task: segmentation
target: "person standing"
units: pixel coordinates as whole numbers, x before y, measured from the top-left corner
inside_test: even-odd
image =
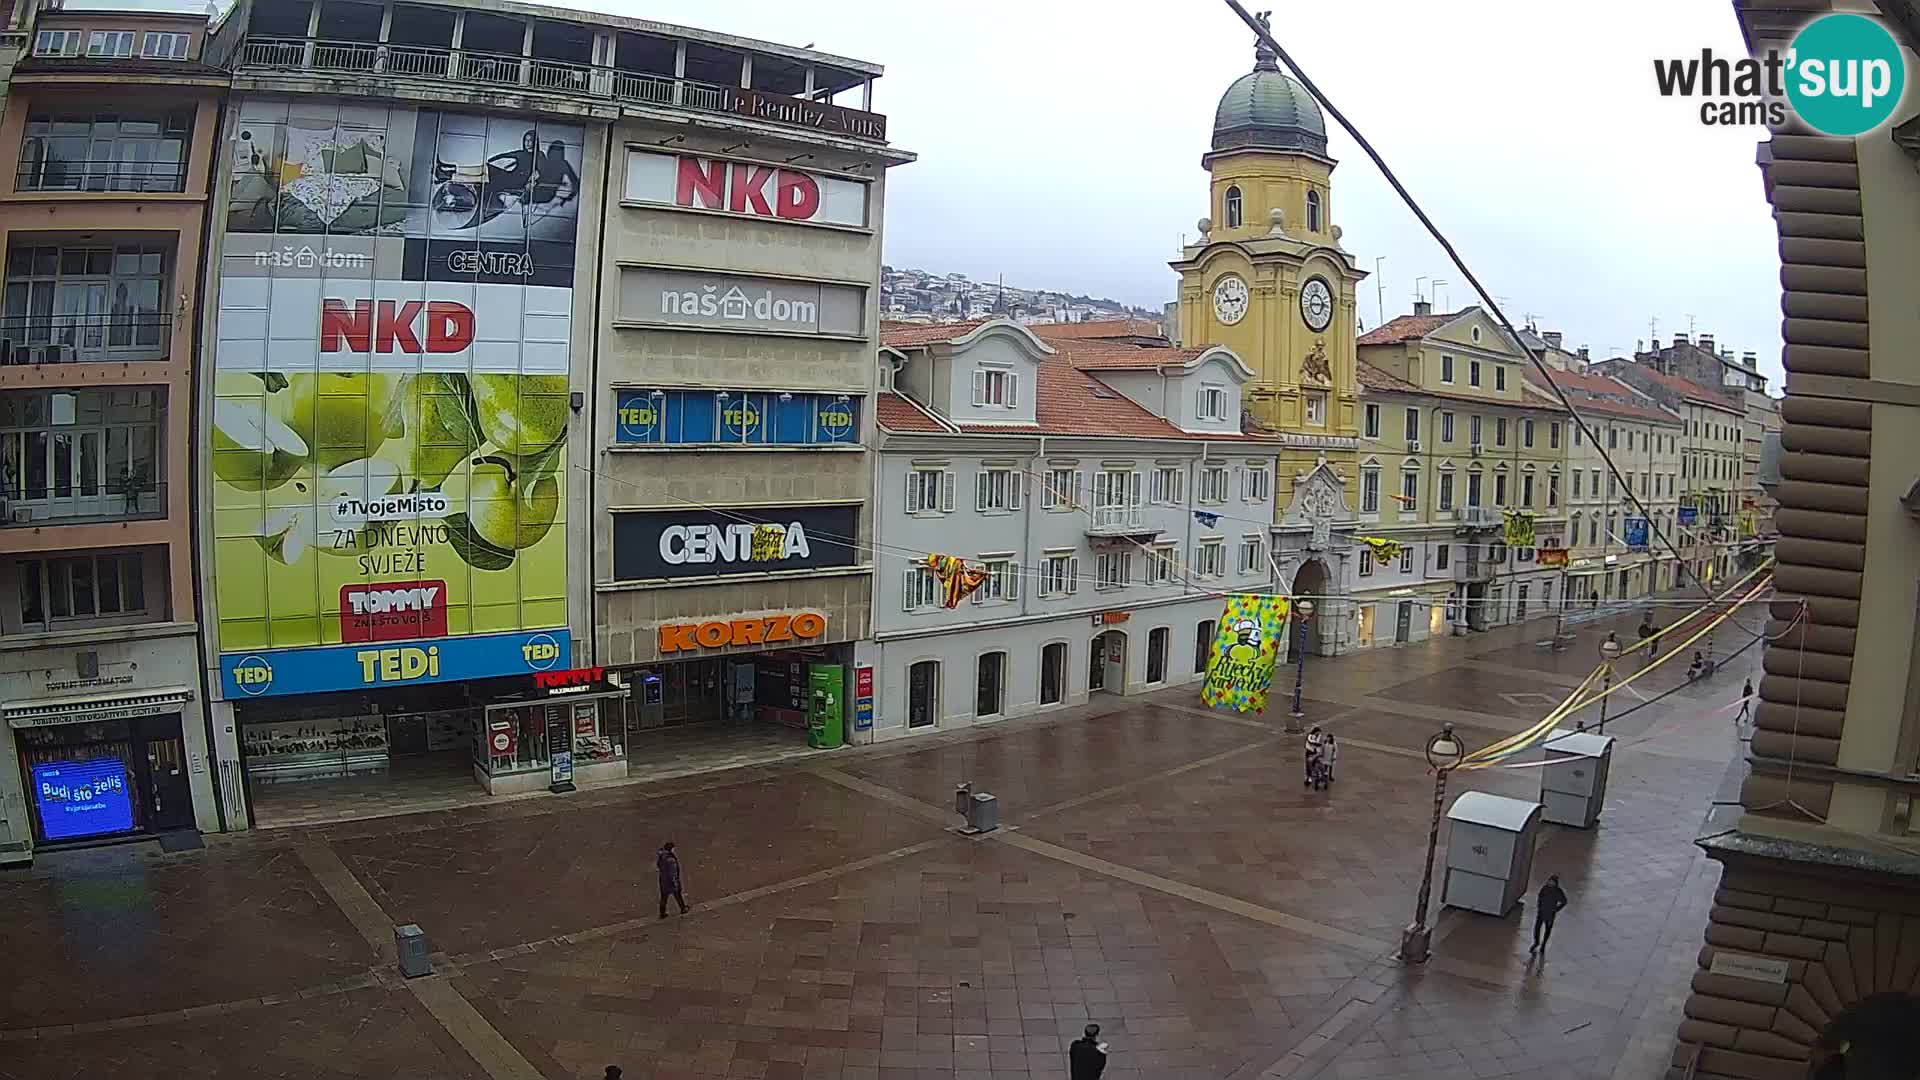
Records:
[[[1536,899],[1536,918],[1533,934],[1533,944],[1529,951],[1530,956],[1544,951],[1549,939],[1558,914],[1568,903],[1567,895],[1560,886],[1558,875],[1553,873],[1539,890]]]
[[[1104,1042],[1099,1041],[1100,1025],[1091,1023],[1084,1026],[1084,1037],[1071,1043],[1069,1052],[1070,1080],[1100,1080],[1106,1066],[1108,1045]]]
[[[1648,643],[1648,663],[1651,664],[1658,659],[1658,629],[1652,624],[1650,615],[1646,615],[1637,629],[1639,639]]]
[[[1316,767],[1319,763],[1324,736],[1320,727],[1316,725],[1310,729],[1306,739],[1304,765],[1304,785],[1310,787],[1314,785]]]
[[[1744,681],[1740,707],[1736,720],[1737,730],[1752,720],[1752,705],[1753,685],[1750,676]]]
[[[656,852],[656,864],[660,894],[659,918],[667,918],[669,897],[676,901],[682,914],[688,913],[689,907],[683,896],[681,864],[672,841],[668,841]]]
[[[1326,783],[1330,784],[1335,780],[1339,750],[1337,742],[1331,732],[1324,735],[1321,751],[1323,756],[1324,776]]]

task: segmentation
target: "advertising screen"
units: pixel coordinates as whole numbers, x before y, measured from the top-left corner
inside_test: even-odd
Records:
[[[227,134],[233,153],[221,264],[211,452],[219,647],[286,672],[379,672],[376,650],[304,662],[279,651],[425,640],[450,670],[531,645],[525,632],[567,626],[565,497],[573,284],[584,132],[575,126],[355,103],[240,101]],[[491,635],[508,639],[463,650],[460,639]],[[371,677],[311,689],[345,689],[380,681]]]
[[[99,758],[81,762],[66,761],[38,764],[31,767],[33,794],[45,837],[50,841],[128,832],[134,828],[132,782],[124,762],[115,758]]]

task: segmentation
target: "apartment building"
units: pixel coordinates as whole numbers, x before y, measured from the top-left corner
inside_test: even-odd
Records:
[[[28,860],[37,847],[121,835],[222,827],[216,756],[200,678],[190,477],[196,454],[192,374],[208,203],[226,75],[219,65],[223,38],[203,15],[74,10],[22,2],[9,14],[8,37],[20,44],[0,117],[0,229],[5,255],[0,332],[0,705],[6,729],[0,741],[0,864]]]
[[[1749,350],[1736,358],[1732,349],[1717,344],[1712,334],[1677,334],[1665,348],[1656,339],[1649,351],[1636,353],[1636,360],[1706,387],[1717,388],[1743,412],[1741,468],[1736,497],[1735,525],[1741,551],[1752,563],[1769,543],[1776,530],[1771,519],[1776,503],[1758,482],[1762,449],[1770,435],[1778,435],[1781,426],[1777,400],[1769,391],[1767,376],[1759,372],[1757,354]]]
[[[875,684],[871,736],[880,739],[954,728],[1197,681],[1205,672],[1225,594],[1271,589],[1278,444],[1242,429],[1242,392],[1255,373],[1229,348],[1142,347],[1092,339],[1045,339],[1009,320],[997,319],[935,326],[895,326],[883,330],[878,407],[873,641],[861,649]],[[976,589],[955,604],[947,599],[952,577],[924,562],[927,555],[952,555],[984,576]]]

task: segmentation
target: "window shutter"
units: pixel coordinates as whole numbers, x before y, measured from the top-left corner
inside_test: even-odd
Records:
[[[904,572],[902,602],[904,611],[910,612],[914,610],[917,590],[917,578],[920,571],[917,567],[909,567]]]
[[[953,512],[956,505],[956,475],[950,470],[941,470],[941,511],[949,513]]]
[[[973,592],[971,596],[971,602],[976,605],[984,605],[989,589],[987,585],[991,583],[991,576],[989,582]]]
[[[1008,471],[1009,503],[1009,508],[1016,510],[1021,509],[1026,476],[1024,471],[1018,470]]]
[[[982,511],[988,509],[989,501],[989,472],[983,468],[976,472],[976,509]]]
[[[972,372],[972,385],[973,405],[982,406],[986,404],[986,396],[987,374],[984,370],[976,369]]]
[[[1246,470],[1244,466],[1233,466],[1233,473],[1239,482],[1240,496],[1243,500],[1247,498],[1248,488],[1248,483],[1246,474]]]
[[[922,508],[920,504],[920,474],[914,470],[909,470],[906,475],[906,490],[905,501],[906,513],[913,514],[920,512]]]
[[[1018,407],[1018,392],[1019,378],[1017,372],[1007,372],[1004,378],[1005,394],[1005,406],[1011,409]]]
[[[1068,572],[1067,593],[1071,595],[1077,591],[1078,580],[1079,576],[1078,569],[1078,558],[1075,556],[1068,559]]]
[[[1131,475],[1130,482],[1129,503],[1130,507],[1139,508],[1143,502],[1143,473],[1135,470]]]
[[[1022,566],[1014,562],[1008,562],[1004,580],[1003,597],[1008,600],[1017,600],[1019,596],[1020,579],[1024,571]]]
[[[1073,497],[1072,504],[1076,509],[1085,506],[1083,476],[1077,469],[1073,474]]]

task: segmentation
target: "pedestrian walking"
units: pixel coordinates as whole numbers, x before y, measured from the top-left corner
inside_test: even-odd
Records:
[[[688,913],[689,907],[683,896],[681,865],[673,841],[668,841],[656,852],[656,863],[660,895],[659,918],[667,918],[669,897],[676,901],[682,914]]]
[[[1100,1025],[1091,1023],[1085,1026],[1083,1038],[1070,1044],[1069,1060],[1070,1066],[1070,1080],[1099,1080],[1106,1066],[1108,1055],[1108,1044],[1099,1040]]]
[[[1529,951],[1530,956],[1545,950],[1558,914],[1568,903],[1567,895],[1561,887],[1557,874],[1552,874],[1539,890],[1536,899],[1536,917],[1533,934],[1533,944]]]
[[[1321,748],[1325,737],[1320,727],[1316,725],[1311,728],[1306,739],[1304,766],[1304,786],[1314,786],[1316,769],[1319,763]]]
[[[1740,707],[1736,720],[1737,730],[1752,720],[1752,705],[1753,685],[1750,677],[1744,681]]]
[[[1330,785],[1336,778],[1337,763],[1339,752],[1338,745],[1332,733],[1327,733],[1324,737],[1322,748],[1324,774],[1326,782]]]
[[[1648,643],[1648,664],[1654,663],[1658,656],[1658,639],[1659,629],[1652,624],[1650,615],[1646,615],[1637,629],[1639,639]]]

